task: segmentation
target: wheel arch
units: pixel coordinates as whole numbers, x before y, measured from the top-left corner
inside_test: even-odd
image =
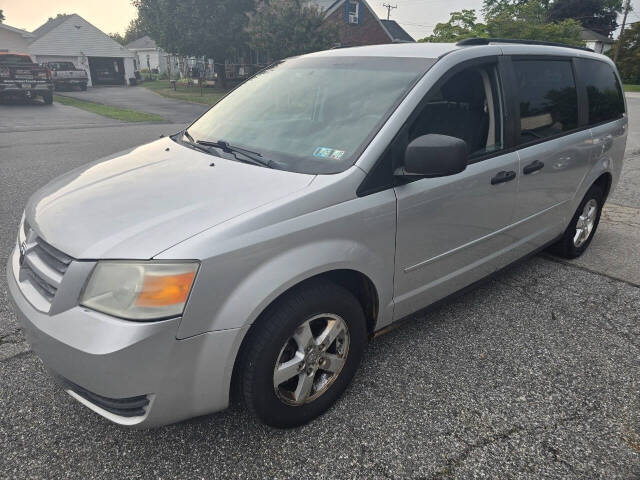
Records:
[[[242,364],[246,348],[250,341],[252,331],[261,324],[266,312],[284,296],[292,291],[318,281],[328,281],[344,288],[354,295],[362,307],[367,324],[367,332],[372,338],[380,310],[379,297],[378,291],[373,281],[365,274],[357,270],[346,268],[337,268],[307,277],[286,289],[276,297],[262,310],[243,337],[233,362],[230,393],[232,398],[239,398],[237,387],[238,379],[238,368]]]
[[[604,193],[605,200],[607,199],[611,190],[613,179],[613,175],[608,171],[601,174],[591,185],[597,185],[601,187]]]

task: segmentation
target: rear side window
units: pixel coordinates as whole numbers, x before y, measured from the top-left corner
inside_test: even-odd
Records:
[[[578,127],[578,105],[576,85],[571,61],[557,60],[517,60],[513,62],[516,79],[518,104],[520,109],[520,144],[525,144],[573,130]]]
[[[581,59],[579,74],[586,87],[589,106],[589,124],[591,125],[614,120],[620,118],[625,111],[624,100],[621,86],[615,73],[612,67],[607,63],[596,60]]]

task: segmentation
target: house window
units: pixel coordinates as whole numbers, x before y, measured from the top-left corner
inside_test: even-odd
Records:
[[[347,3],[348,12],[347,19],[349,24],[359,24],[360,14],[360,2],[358,1],[349,0]]]

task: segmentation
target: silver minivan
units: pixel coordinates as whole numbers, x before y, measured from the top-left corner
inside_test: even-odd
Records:
[[[38,191],[28,202],[7,271],[10,295],[31,346],[64,389],[85,406],[118,424],[141,427],[162,425],[227,408],[232,392],[263,422],[280,428],[301,425],[331,407],[353,378],[369,338],[388,325],[472,285],[517,260],[548,247],[566,259],[582,255],[594,236],[604,202],[619,179],[627,133],[626,107],[618,74],[610,59],[581,48],[477,39],[453,44],[398,44],[332,50],[280,61],[248,80],[182,132],[69,172]]]

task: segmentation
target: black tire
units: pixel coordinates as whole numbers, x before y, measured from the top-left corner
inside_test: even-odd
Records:
[[[268,308],[250,330],[237,371],[238,390],[247,409],[261,420],[268,425],[280,428],[289,428],[305,424],[325,412],[339,397],[350,383],[360,363],[367,341],[367,333],[365,316],[357,299],[347,290],[337,285],[323,281],[311,281],[287,293],[274,304]],[[336,315],[343,319],[349,334],[348,348],[343,366],[333,381],[321,395],[301,405],[293,405],[286,402],[277,393],[274,384],[274,371],[283,349],[296,330],[310,318],[325,313]],[[299,382],[298,377],[293,377],[293,382]]]
[[[86,91],[87,89],[87,84],[82,84],[80,87],[81,91]]]
[[[593,185],[587,192],[571,220],[561,239],[549,249],[551,253],[566,259],[573,259],[581,256],[589,246],[597,230],[605,198],[604,192],[599,185]],[[586,206],[591,201],[597,202],[597,210],[594,225],[587,239],[578,245],[573,241],[577,233],[577,227],[578,221]]]
[[[44,93],[42,96],[43,99],[45,104],[47,105],[51,105],[53,102],[53,93],[51,92],[47,93]]]

